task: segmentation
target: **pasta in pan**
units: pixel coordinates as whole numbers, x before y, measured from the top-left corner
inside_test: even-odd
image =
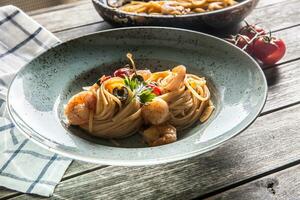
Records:
[[[139,13],[154,14],[176,15],[180,15],[194,13],[200,13],[217,10],[221,9],[237,4],[237,1],[233,0],[164,0],[152,1],[152,0],[147,2],[143,1],[131,1],[123,5],[118,8],[122,11],[132,13]]]
[[[185,129],[189,127],[198,121],[205,122],[210,116],[214,109],[209,89],[205,78],[186,73],[186,68],[182,65],[177,66],[170,70],[151,73],[149,70],[136,70],[136,68],[131,54],[126,54],[131,63],[132,68],[122,68],[115,71],[113,76],[107,76],[103,75],[95,84],[89,87],[85,87],[85,91],[75,94],[69,101],[65,107],[65,114],[70,125],[78,125],[92,135],[103,138],[110,139],[115,139],[127,137],[141,130],[145,142],[150,146],[156,146],[173,142],[177,140],[177,131]]]

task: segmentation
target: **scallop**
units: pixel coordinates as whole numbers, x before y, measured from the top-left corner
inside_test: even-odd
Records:
[[[169,107],[166,101],[158,97],[157,97],[152,100],[152,101],[147,103],[144,105],[143,106],[141,110],[142,112],[142,116],[145,122],[150,124],[155,125],[161,124],[165,122],[169,119]]]

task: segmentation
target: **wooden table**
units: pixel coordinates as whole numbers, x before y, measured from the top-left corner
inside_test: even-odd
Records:
[[[287,54],[279,64],[264,69],[269,85],[268,100],[262,113],[253,125],[241,134],[214,150],[204,154],[190,159],[168,164],[146,167],[121,167],[97,165],[78,161],[74,161],[65,174],[61,182],[56,189],[52,199],[155,199],[189,199],[198,197],[205,199],[300,199],[300,77],[300,0],[261,0],[255,10],[247,19],[251,23],[259,23],[284,39],[287,45]],[[102,20],[95,11],[90,1],[81,1],[82,2],[37,11],[29,13],[32,17],[51,31],[63,41],[86,34],[112,27]],[[34,197],[2,188],[0,188],[0,199],[26,199]]]

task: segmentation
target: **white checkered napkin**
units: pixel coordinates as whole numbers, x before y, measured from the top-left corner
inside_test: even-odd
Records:
[[[57,155],[38,146],[25,137],[14,127],[6,113],[5,104],[5,100],[7,88],[16,72],[28,62],[41,53],[60,42],[55,36],[29,17],[19,9],[13,6],[0,7],[0,106],[0,185],[21,192],[38,194],[44,196],[50,196],[53,192],[55,187],[61,179],[65,171],[71,162],[71,160]]]

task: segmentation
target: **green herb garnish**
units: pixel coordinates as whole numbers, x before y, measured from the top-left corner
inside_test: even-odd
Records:
[[[138,96],[139,96],[139,101],[143,104],[148,103],[146,102],[151,102],[156,96],[153,92],[152,94],[152,89],[147,89],[143,90]]]
[[[144,104],[153,100],[156,96],[153,92],[152,94],[152,89],[148,87],[147,88],[147,84],[144,80],[143,77],[137,74],[135,64],[133,60],[133,57],[131,53],[127,53],[126,57],[130,60],[134,73],[134,75],[130,78],[126,76],[124,79],[124,82],[127,87],[134,93],[134,95],[131,99],[138,98],[136,99],[140,101],[140,103]]]
[[[132,79],[126,76],[124,80],[125,85],[127,86],[133,91],[139,87],[140,84],[141,86],[141,82],[140,82],[136,79]]]
[[[124,80],[125,85],[135,94],[133,98],[137,97],[136,98],[140,101],[140,103],[144,104],[153,100],[156,96],[153,92],[152,94],[152,89],[145,86],[147,85],[144,81],[143,79],[135,77],[129,78],[130,77],[125,77]]]

